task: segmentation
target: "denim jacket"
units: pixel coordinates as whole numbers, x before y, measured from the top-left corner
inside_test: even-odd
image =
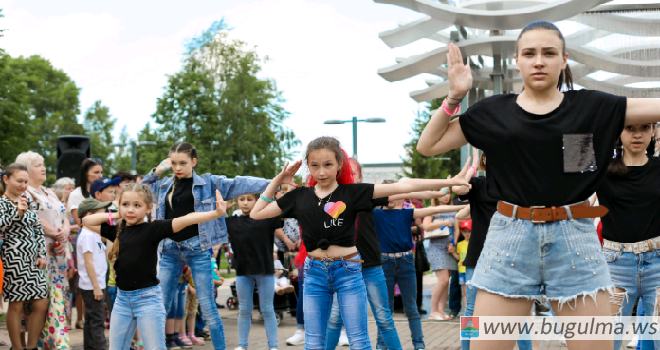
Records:
[[[195,212],[202,212],[215,211],[215,190],[218,189],[222,195],[224,200],[229,200],[248,193],[259,193],[264,191],[272,180],[246,176],[238,176],[232,180],[223,175],[218,176],[209,174],[197,175],[193,170],[193,194],[195,201]],[[201,250],[208,249],[215,245],[227,243],[227,229],[224,216],[198,225]],[[173,177],[159,179],[152,171],[141,180],[143,184],[149,185],[157,201],[154,206],[155,213],[153,217],[157,220],[164,220],[166,211],[166,197],[173,184]]]

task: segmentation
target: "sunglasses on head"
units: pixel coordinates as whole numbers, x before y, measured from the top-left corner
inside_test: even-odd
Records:
[[[102,164],[103,164],[102,160],[98,158],[87,158],[97,163]]]

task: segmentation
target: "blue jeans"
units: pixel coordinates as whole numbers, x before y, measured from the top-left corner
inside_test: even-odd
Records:
[[[202,314],[208,324],[213,345],[215,350],[226,350],[226,344],[223,324],[216,306],[213,294],[212,255],[209,249],[202,250],[200,246],[199,235],[182,242],[175,242],[169,239],[163,241],[162,254],[159,277],[162,289],[165,308],[169,309],[176,294],[177,282],[181,275],[184,264],[191,269]]]
[[[475,299],[476,301],[477,288],[467,284],[466,289],[466,307],[464,316],[472,316],[474,311]],[[529,350],[533,349],[532,340],[517,340],[519,350]],[[475,268],[466,268],[466,272],[465,277],[466,281],[470,281],[474,273]],[[461,350],[470,350],[470,340],[461,340]]]
[[[384,273],[381,265],[376,267],[364,268],[362,274],[366,288],[367,294],[378,328],[379,334],[382,334],[383,341],[389,350],[400,350],[402,347],[392,317],[388,301],[387,286]],[[332,350],[336,348],[339,340],[343,323],[336,295],[335,297],[329,322],[326,343],[326,350]]]
[[[393,312],[394,306],[394,290],[395,284],[398,284],[400,290],[403,305],[408,321],[414,349],[424,349],[425,345],[423,340],[424,336],[422,331],[421,320],[416,303],[416,273],[413,254],[409,254],[399,258],[393,258],[382,255],[383,266],[383,270],[386,281],[388,293],[390,311]],[[379,331],[377,342],[377,349],[386,349],[385,344]]]
[[[361,271],[361,262],[341,261],[323,261],[307,258],[304,265],[305,280],[304,285],[304,301],[306,350],[325,350],[327,328],[333,299],[333,294],[337,292],[339,305],[346,328],[351,350],[371,349],[368,331],[367,312],[367,294]],[[361,259],[358,254],[353,259]]]
[[[304,273],[302,268],[300,268],[298,276],[299,290],[296,308],[297,329],[304,329],[304,309],[303,311],[304,305],[303,299],[304,287]]]
[[[449,290],[449,296],[448,305],[451,311],[459,313],[461,309],[462,293],[462,289],[459,283],[459,274],[458,270],[452,270],[450,283]]]
[[[180,283],[182,284],[177,284],[176,293],[170,308],[167,315],[167,319],[183,319],[185,311],[186,296],[186,292],[187,283]]]
[[[106,293],[108,294],[109,305],[108,306],[108,312],[112,313],[116,299],[117,295],[117,287],[108,286],[106,289]],[[72,299],[70,300],[74,300],[76,299]]]
[[[255,282],[257,286],[259,298],[259,307],[264,319],[269,348],[278,348],[277,333],[277,321],[275,315],[273,302],[274,296],[274,275],[247,275],[243,276],[236,276],[236,287],[239,303],[238,325],[239,341],[239,346],[248,350],[248,338],[251,325],[251,319],[253,307],[253,296]]]
[[[626,289],[628,297],[624,298],[620,314],[624,317],[631,316],[633,306],[638,297],[642,297],[641,301],[645,310],[654,310],[654,303],[657,297],[656,290],[660,285],[660,252],[658,251],[637,254],[629,252],[616,251],[604,248],[603,253],[608,264],[612,281],[616,287]],[[617,349],[621,346],[622,340],[614,338],[614,348]],[[660,341],[655,341],[655,348],[660,349]]]
[[[160,286],[155,286],[131,291],[124,291],[118,289],[117,296],[112,314],[109,337],[109,350],[124,350],[129,348],[137,326],[138,327],[146,349],[155,350],[165,350],[165,329],[166,313]]]
[[[654,343],[653,340],[644,340],[640,339],[638,342],[636,349],[639,350],[651,350],[655,349]],[[636,315],[639,316],[646,316],[643,304],[642,299],[640,299],[640,301],[637,306],[637,310]]]

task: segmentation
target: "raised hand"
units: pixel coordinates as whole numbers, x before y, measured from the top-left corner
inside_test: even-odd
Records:
[[[449,88],[449,95],[450,101],[448,102],[456,103],[464,98],[467,93],[472,87],[473,80],[470,67],[468,64],[463,64],[463,57],[459,48],[451,42],[447,55]]]
[[[171,170],[172,168],[172,164],[170,158],[165,158],[156,168],[155,173],[156,175],[160,175],[166,171],[168,169]],[[167,169],[163,166],[163,163],[166,167],[167,165]]]
[[[19,217],[22,217],[28,209],[27,199],[25,195],[23,195],[19,200],[19,202],[17,206],[18,212]]]
[[[216,189],[216,213],[217,217],[221,217],[225,215],[226,214],[227,206],[227,202],[224,201],[222,196],[219,190]]]
[[[455,182],[451,185],[458,186],[466,186],[471,189],[471,185],[469,183],[469,178],[467,178],[467,176],[468,168],[471,162],[472,157],[468,157],[466,164],[465,164],[460,173],[450,179]]]
[[[273,181],[279,184],[290,184],[293,180],[293,176],[297,173],[300,168],[302,164],[302,160],[298,160],[291,164],[288,161],[285,165],[281,173],[276,176]]]

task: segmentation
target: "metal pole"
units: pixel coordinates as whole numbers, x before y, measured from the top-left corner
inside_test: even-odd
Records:
[[[357,117],[354,116],[352,119],[353,127],[353,159],[357,160],[357,125],[358,121]]]
[[[132,141],[131,143],[132,147],[132,157],[131,174],[133,175],[137,175],[136,165],[137,149],[137,143],[136,141]]]

